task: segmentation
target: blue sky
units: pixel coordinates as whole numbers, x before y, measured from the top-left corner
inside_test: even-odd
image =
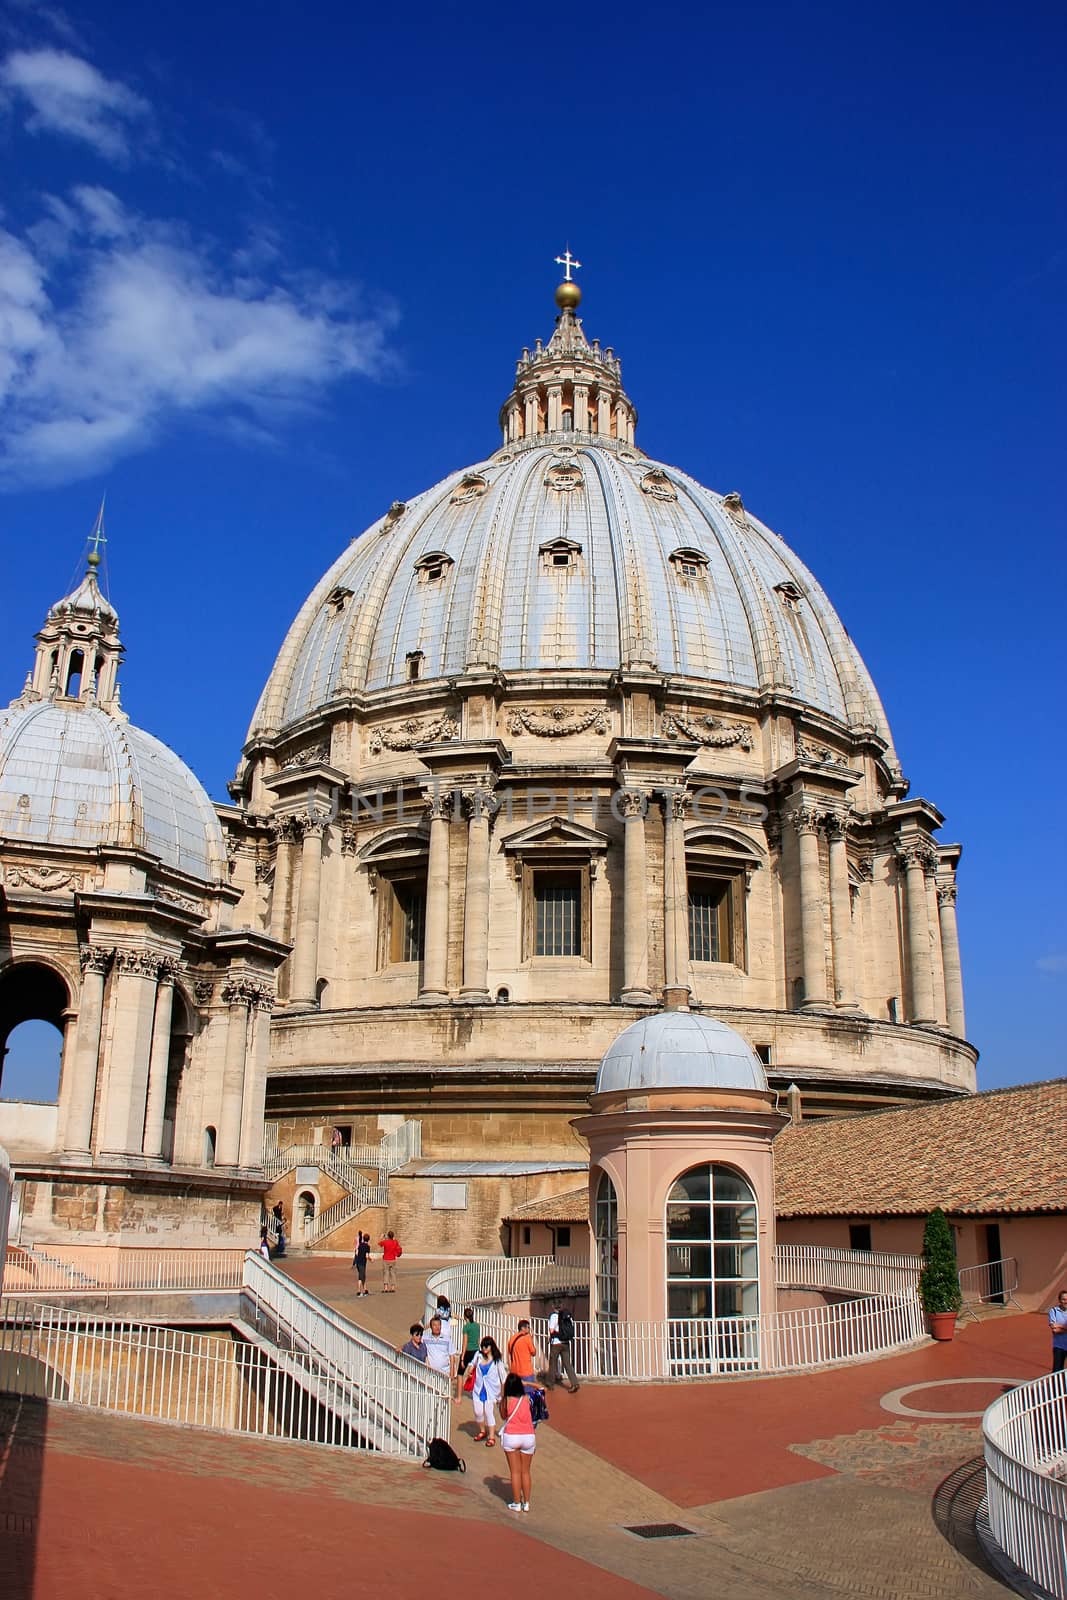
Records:
[[[1060,75],[1067,25],[1054,5],[623,6],[501,17],[499,6],[363,7],[110,3],[83,10],[9,0],[0,35],[0,495],[5,571],[0,692],[19,692],[43,612],[73,579],[101,493],[107,489],[110,581],[128,651],[123,700],[133,718],[175,747],[223,799],[257,695],[295,609],[337,552],[386,508],[497,446],[496,417],[522,346],[552,330],[553,257],[568,239],[583,263],[585,329],[620,352],[644,448],[723,492],[733,488],[815,568],[874,673],[913,789],[946,812],[942,838],[964,842],[959,908],[970,1026],[984,1087],[1062,1073],[1067,970],[1062,833],[1063,756],[1065,136]]]

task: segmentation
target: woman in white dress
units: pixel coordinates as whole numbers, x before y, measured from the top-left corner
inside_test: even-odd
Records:
[[[496,1407],[500,1400],[507,1375],[507,1369],[499,1349],[491,1337],[484,1336],[472,1366],[474,1375],[471,1393],[475,1418],[480,1429],[475,1435],[475,1442],[484,1440],[487,1447],[495,1446],[497,1439]]]

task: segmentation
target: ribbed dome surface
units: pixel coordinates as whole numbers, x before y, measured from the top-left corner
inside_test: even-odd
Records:
[[[88,847],[106,843],[144,849],[168,865],[208,882],[226,877],[226,857],[220,824],[208,797],[196,777],[174,752],[148,733],[90,703],[49,701],[13,706],[0,714],[0,834],[10,839]]]
[[[855,730],[870,729],[891,745],[887,720],[864,664],[820,585],[783,541],[744,510],[681,472],[610,440],[559,434],[507,450],[448,478],[366,532],[332,566],[301,610],[282,648],[249,732],[275,732],[345,693],[404,685],[409,653],[422,652],[422,679],[454,675],[476,665],[519,671],[609,670],[644,663],[670,675],[755,692],[778,690]],[[577,547],[568,566],[556,566],[542,547],[562,538]],[[420,558],[441,554],[448,559],[439,578],[418,570]],[[677,551],[696,552],[696,572],[683,573]]]
[[[647,1089],[737,1089],[766,1091],[768,1086],[763,1067],[746,1041],[737,1032],[711,1016],[667,1010],[643,1017],[623,1031],[606,1052],[597,1073],[596,1094]]]

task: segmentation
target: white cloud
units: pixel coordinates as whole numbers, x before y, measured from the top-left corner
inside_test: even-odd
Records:
[[[1036,966],[1040,972],[1052,975],[1062,975],[1067,974],[1067,954],[1061,953],[1053,953],[1037,959]]]
[[[147,120],[151,110],[147,101],[123,84],[105,77],[89,62],[64,50],[44,49],[12,51],[0,65],[0,85],[10,95],[26,102],[31,110],[26,123],[30,131],[55,133],[85,142],[111,161],[124,162],[129,156],[129,125]]]
[[[215,245],[196,245],[182,230],[128,213],[114,194],[101,188],[79,188],[63,199],[47,201],[47,218],[20,238],[0,230],[0,476],[9,483],[69,481],[144,446],[179,415],[209,412],[232,431],[260,437],[287,411],[313,403],[327,385],[350,374],[378,375],[391,364],[385,341],[390,317],[361,315],[352,286],[324,278],[250,275],[247,259],[224,258]]]

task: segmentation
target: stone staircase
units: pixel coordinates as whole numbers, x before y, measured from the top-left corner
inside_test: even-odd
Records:
[[[278,1145],[277,1124],[266,1124],[264,1169],[272,1184],[300,1166],[314,1167],[326,1174],[346,1192],[341,1199],[319,1213],[295,1242],[311,1248],[367,1209],[388,1206],[390,1174],[421,1154],[421,1122],[407,1121],[382,1139],[380,1145],[337,1146],[321,1144]],[[277,1239],[277,1225],[269,1215],[265,1224],[272,1239]],[[378,1176],[376,1184],[365,1175],[365,1168],[376,1169]]]

